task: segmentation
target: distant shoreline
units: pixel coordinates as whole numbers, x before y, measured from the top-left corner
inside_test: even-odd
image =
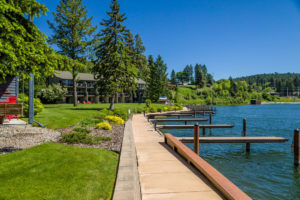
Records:
[[[262,102],[261,104],[263,105],[264,104],[300,104],[300,102]]]

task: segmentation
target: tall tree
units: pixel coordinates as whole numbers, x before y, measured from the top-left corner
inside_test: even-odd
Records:
[[[96,49],[96,55],[97,59],[94,66],[93,71],[97,80],[97,83],[100,87],[100,91],[102,95],[107,95],[112,97],[111,99],[110,109],[113,110],[114,106],[115,97],[118,92],[133,90],[136,86],[135,81],[137,77],[137,69],[133,63],[130,48],[126,48],[126,38],[128,41],[128,31],[122,23],[126,20],[125,14],[120,14],[120,5],[117,0],[112,0],[110,6],[110,11],[106,12],[110,19],[104,20],[100,23],[104,27],[98,35],[99,45]]]
[[[184,72],[177,72],[176,75],[176,79],[177,79],[179,83],[180,81],[182,85],[185,80],[185,76]]]
[[[204,74],[201,70],[201,65],[197,64],[195,66],[195,84],[198,85],[196,86],[201,88],[205,86],[205,78]]]
[[[159,72],[157,67],[155,63],[152,55],[149,55],[148,60],[148,65],[150,69],[150,75],[149,82],[147,87],[147,91],[148,95],[151,100],[156,101],[159,99],[159,83],[160,81],[159,76]]]
[[[137,67],[139,71],[138,74],[139,78],[144,79],[142,80],[148,81],[150,72],[150,70],[147,64],[147,59],[144,53],[146,49],[141,38],[139,34],[136,34],[135,37],[135,43],[134,50],[135,54],[134,58],[136,66]]]
[[[155,64],[158,70],[159,74],[159,96],[167,96],[168,94],[168,81],[167,77],[169,75],[165,72],[167,72],[167,66],[164,62],[161,56],[159,54],[155,62]]]
[[[174,68],[171,73],[171,81],[170,79],[171,84],[176,84],[177,83],[176,78],[176,74],[174,70]]]
[[[87,11],[86,6],[82,5],[82,0],[61,0],[59,5],[57,7],[55,12],[53,12],[55,24],[48,21],[49,26],[53,30],[54,34],[48,41],[52,44],[56,44],[60,50],[59,52],[64,55],[68,56],[70,58],[81,62],[85,62],[88,53],[94,41],[93,39],[90,39],[96,28],[91,23],[92,18],[87,18]],[[77,106],[77,76],[80,70],[81,66],[76,64],[72,66],[73,86],[73,100],[74,106]]]
[[[36,78],[53,74],[55,69],[60,65],[64,65],[72,61],[64,57],[59,55],[46,44],[46,36],[37,28],[33,22],[33,18],[45,13],[47,9],[43,4],[39,3],[35,0],[20,0],[16,1],[10,0],[0,0],[0,56],[0,82],[5,80],[7,76],[14,76],[18,75],[22,78],[29,78],[29,74],[30,72],[34,74]]]

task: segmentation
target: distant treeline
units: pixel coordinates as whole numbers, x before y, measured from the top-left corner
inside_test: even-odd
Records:
[[[243,80],[253,87],[259,87],[262,89],[269,87],[271,87],[274,91],[279,93],[281,97],[282,96],[286,96],[298,94],[299,91],[300,93],[300,73],[281,73],[283,74],[277,73],[272,73],[270,74],[261,74],[255,75],[236,78],[234,80],[238,81],[242,81]]]

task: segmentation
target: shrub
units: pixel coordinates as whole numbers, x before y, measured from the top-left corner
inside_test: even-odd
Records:
[[[118,109],[114,109],[113,114],[121,118],[126,121],[127,121],[129,117],[128,112],[129,111]]]
[[[99,123],[104,121],[103,119],[106,117],[100,118],[96,117],[98,118],[90,118],[82,119],[84,120],[80,121],[80,124],[79,122],[80,126],[84,127],[88,126],[92,126],[94,127]]]
[[[52,84],[54,85],[49,85],[49,87],[41,89],[40,92],[37,93],[37,96],[43,101],[41,102],[48,103],[56,103],[58,101],[62,100],[62,98],[68,93],[67,88],[63,88],[58,84]]]
[[[29,99],[27,95],[21,94],[20,93],[18,100],[19,103],[23,103],[23,115],[26,117],[30,116],[29,115]],[[36,115],[43,111],[44,109],[44,107],[40,100],[37,98],[35,98],[34,101],[34,115]]]
[[[121,125],[124,124],[124,120],[121,118],[117,116],[114,116],[111,115],[107,116],[104,118],[113,124]]]
[[[153,113],[157,112],[157,108],[155,107],[150,107],[150,112]]]
[[[151,100],[150,99],[146,99],[145,102],[146,103],[146,107],[150,107],[151,105]]]
[[[102,123],[98,123],[96,126],[97,129],[107,130],[111,130],[112,129],[111,125],[107,122],[100,122]]]
[[[83,128],[74,128],[73,131],[75,132],[79,132],[87,134],[91,132],[91,130]]]
[[[142,113],[143,112],[143,108],[138,107],[136,108],[135,108],[134,112],[137,113]]]
[[[62,137],[61,141],[67,143],[73,144],[80,143],[86,143],[91,141],[87,141],[87,135],[86,133],[78,132],[71,132],[67,134],[63,134]]]

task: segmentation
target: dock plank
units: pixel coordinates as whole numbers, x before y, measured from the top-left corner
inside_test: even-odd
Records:
[[[157,129],[194,129],[194,125],[157,125]],[[229,124],[199,124],[199,128],[233,128],[234,126],[235,125]]]
[[[199,139],[199,143],[282,143],[288,141],[288,139],[287,138],[279,137],[200,137]],[[179,140],[184,143],[192,143],[194,142],[194,138],[192,137],[178,137]]]

